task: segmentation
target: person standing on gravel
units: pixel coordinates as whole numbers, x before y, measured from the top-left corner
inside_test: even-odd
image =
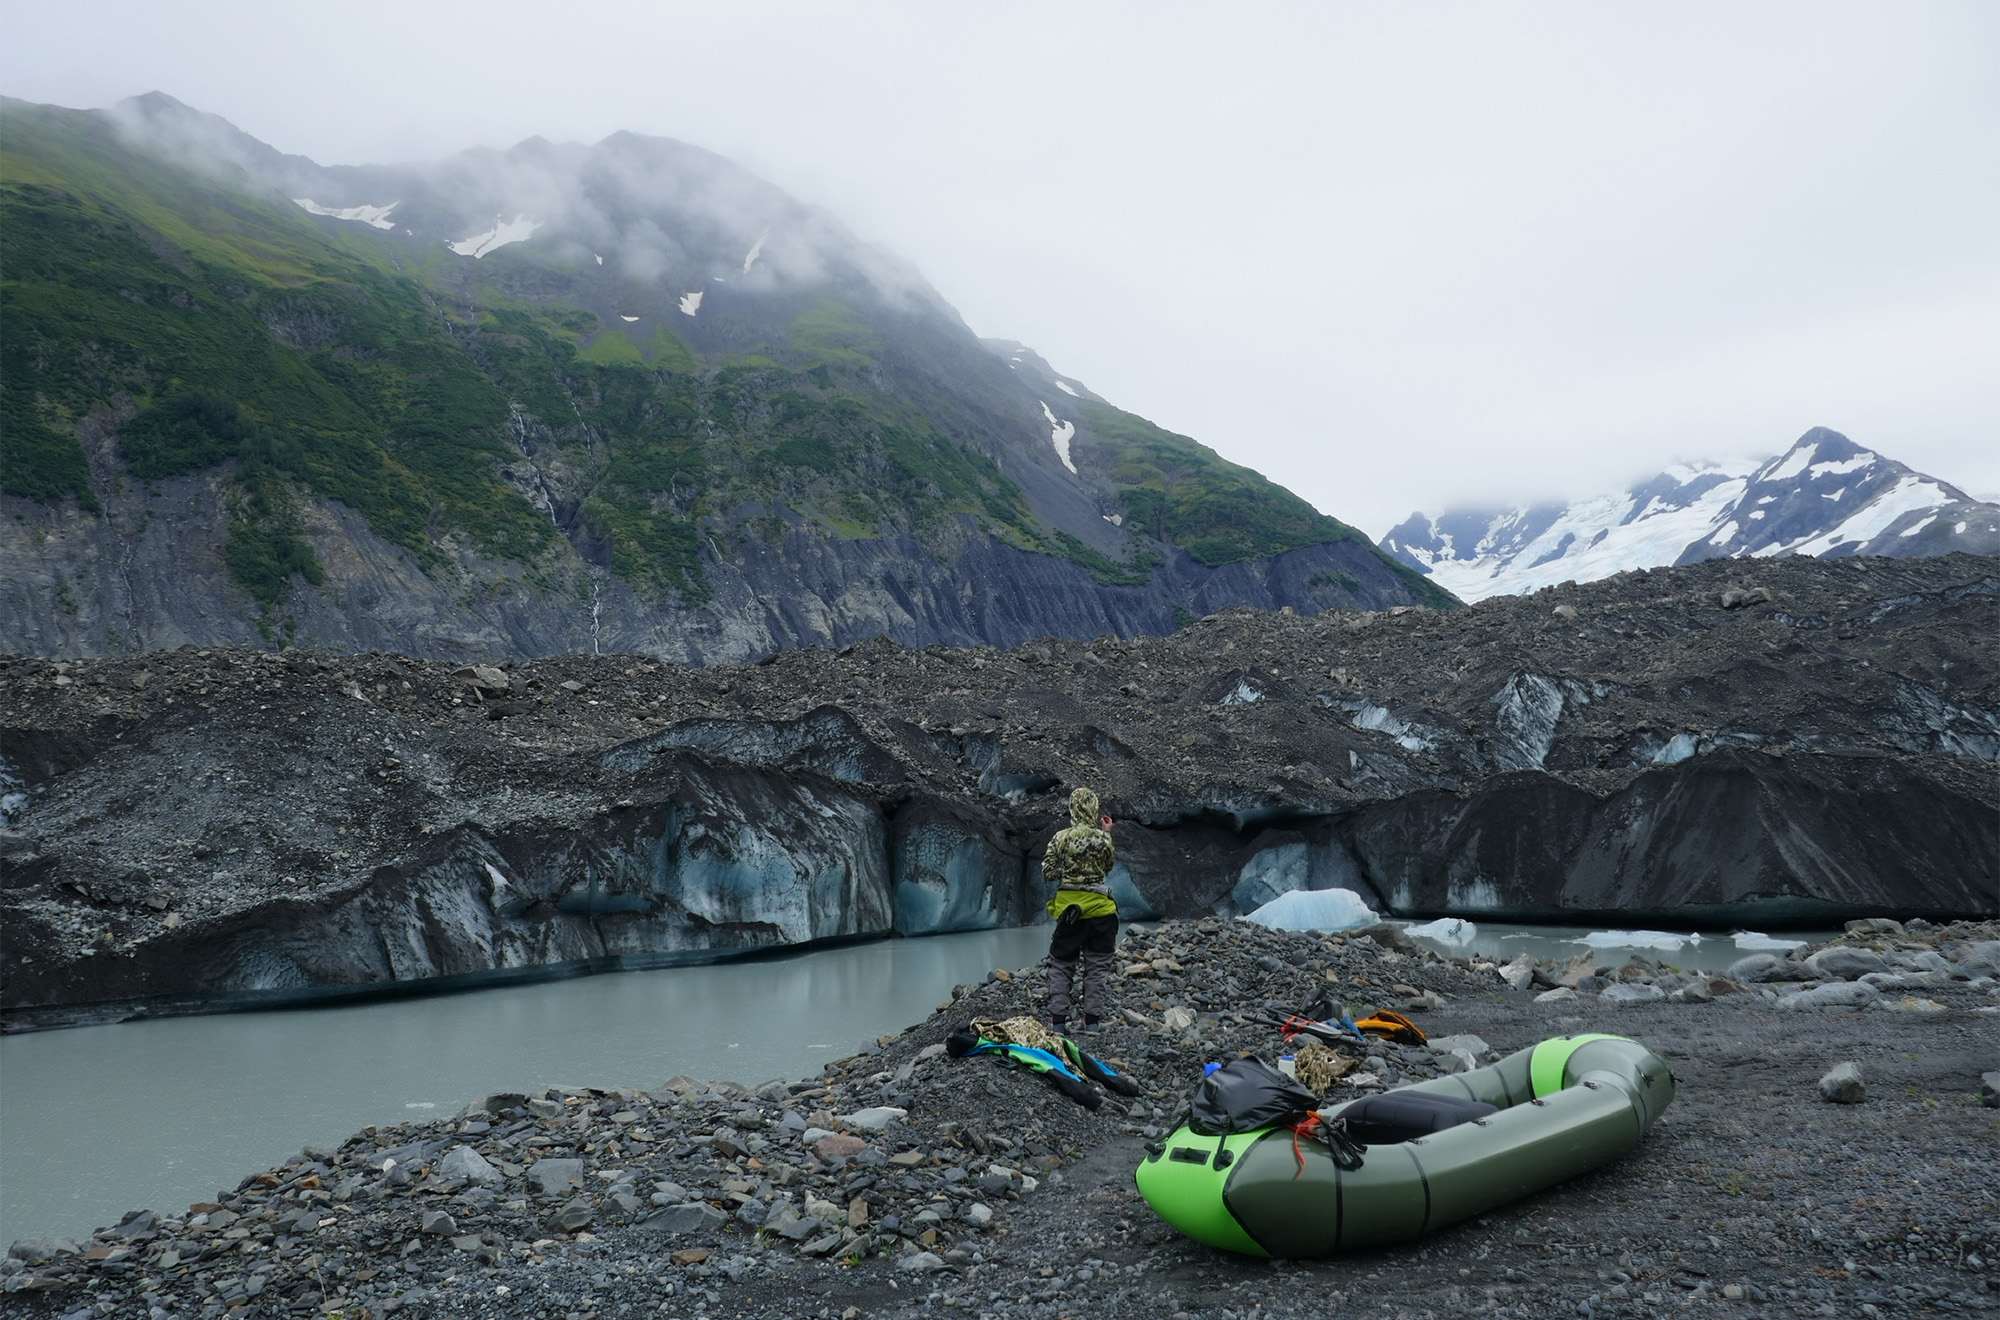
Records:
[[[1047,961],[1050,1022],[1059,1031],[1067,1030],[1080,968],[1083,1025],[1096,1025],[1105,1010],[1110,969],[1118,932],[1117,907],[1106,878],[1115,863],[1110,817],[1101,813],[1097,794],[1080,786],[1070,796],[1070,825],[1053,836],[1043,858],[1043,875],[1058,886],[1045,908],[1056,921]]]

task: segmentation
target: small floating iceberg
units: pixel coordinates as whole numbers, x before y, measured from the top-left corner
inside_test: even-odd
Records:
[[[1751,951],[1770,951],[1785,950],[1801,947],[1807,942],[1803,940],[1774,937],[1758,932],[1740,931],[1733,934],[1730,938],[1739,949]]]
[[[495,226],[486,232],[455,242],[447,242],[447,246],[458,255],[480,258],[506,245],[526,241],[540,225],[540,222],[517,215],[512,221],[503,221],[496,217]]]
[[[1689,945],[1699,945],[1703,938],[1697,933],[1680,934],[1668,932],[1642,930],[1638,931],[1607,931],[1593,932],[1570,942],[1586,945],[1594,949],[1607,948],[1634,948],[1673,951]]]
[[[1428,938],[1442,943],[1462,945],[1471,943],[1477,937],[1477,926],[1471,922],[1460,918],[1446,917],[1419,925],[1406,926],[1405,933],[1413,937]]]
[[[1379,918],[1355,892],[1338,888],[1316,891],[1294,890],[1280,895],[1245,915],[1243,919],[1263,926],[1288,930],[1336,931],[1358,929],[1376,924]]]
[[[394,202],[384,205],[365,205],[342,208],[326,207],[306,198],[294,198],[295,205],[312,214],[342,220],[364,223],[381,230],[392,230],[395,226],[390,215],[400,203]]]

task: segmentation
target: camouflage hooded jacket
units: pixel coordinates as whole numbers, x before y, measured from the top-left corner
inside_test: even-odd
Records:
[[[1097,795],[1088,789],[1079,787],[1072,792],[1070,800],[1071,824],[1051,838],[1043,860],[1043,877],[1056,883],[1058,889],[1046,907],[1051,916],[1059,916],[1068,905],[1076,904],[1084,918],[1115,915],[1117,908],[1105,878],[1116,862],[1111,835],[1099,827],[1100,805]]]

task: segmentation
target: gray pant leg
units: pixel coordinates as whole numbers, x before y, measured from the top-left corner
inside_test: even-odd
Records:
[[[1105,1010],[1110,972],[1115,954],[1110,952],[1086,952],[1082,955],[1083,969],[1083,1011],[1086,1017],[1101,1017]]]
[[[1046,960],[1049,988],[1049,1013],[1052,1018],[1067,1018],[1071,1013],[1072,985],[1077,975],[1077,960],[1062,960],[1051,955]]]

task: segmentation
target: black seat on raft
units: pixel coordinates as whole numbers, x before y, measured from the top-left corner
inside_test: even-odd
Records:
[[[1498,1112],[1494,1105],[1462,1097],[1406,1090],[1383,1093],[1360,1100],[1341,1112],[1349,1135],[1364,1145],[1395,1144],[1453,1127]]]

